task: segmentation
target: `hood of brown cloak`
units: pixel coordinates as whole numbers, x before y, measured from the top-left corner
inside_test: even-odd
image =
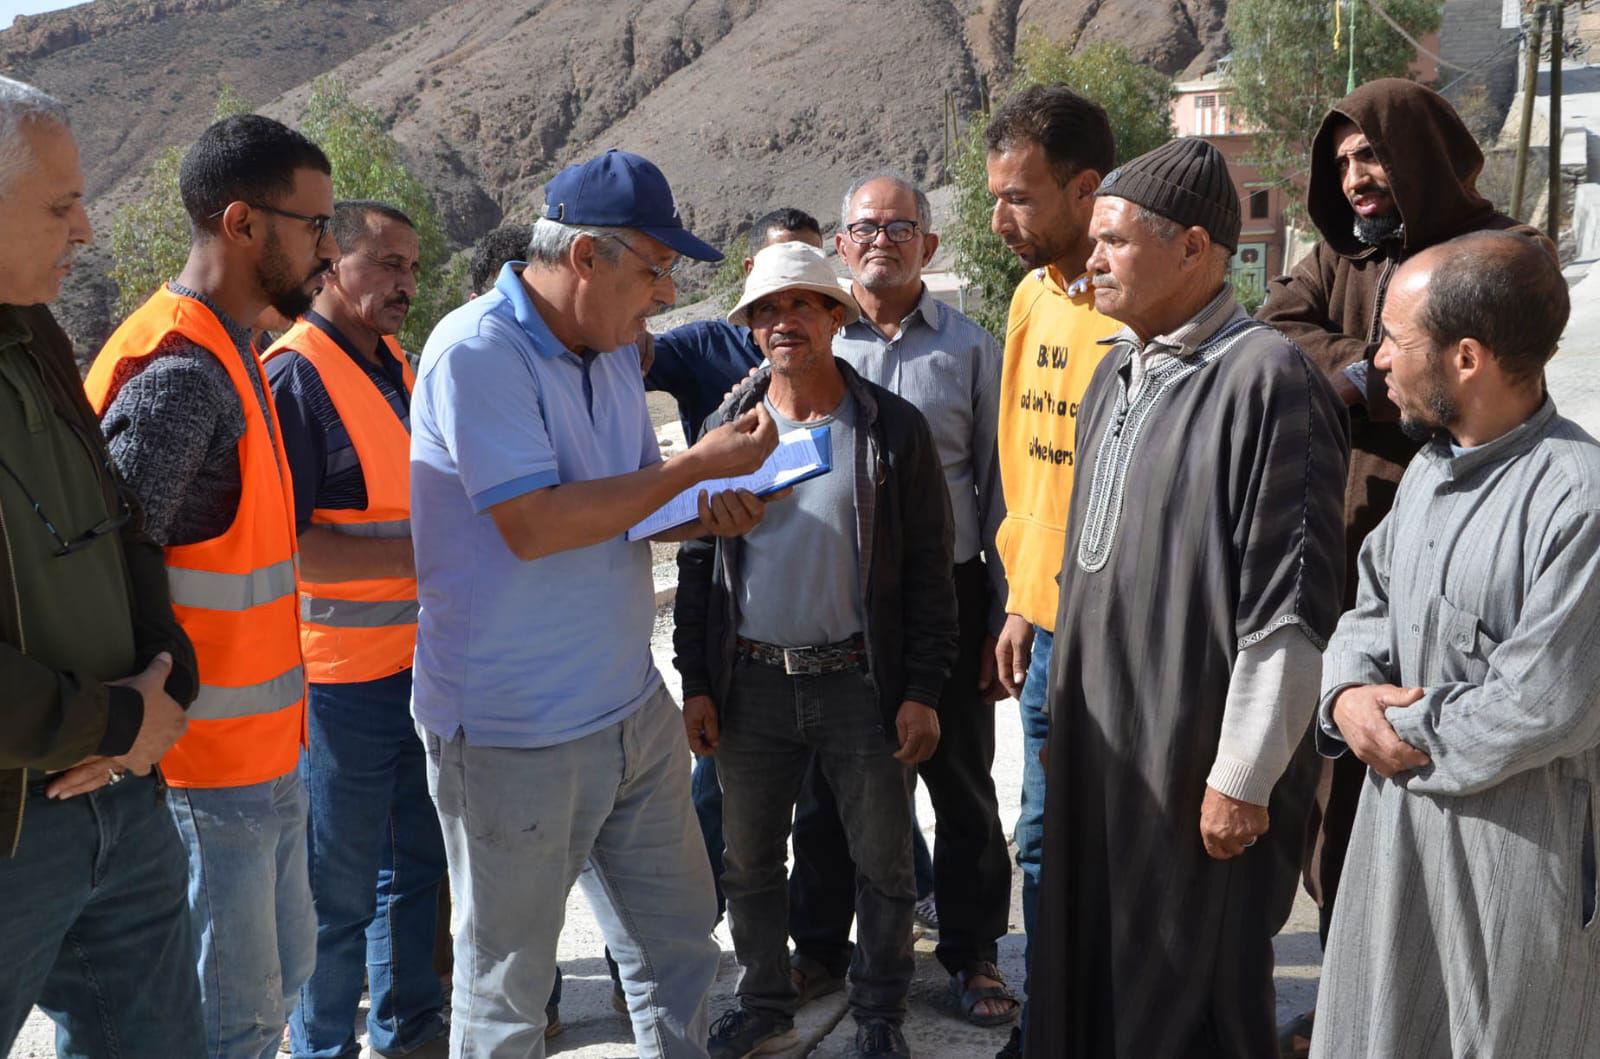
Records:
[[[1492,204],[1475,190],[1484,159],[1481,150],[1453,107],[1442,96],[1412,81],[1389,77],[1364,84],[1333,106],[1321,124],[1312,145],[1307,200],[1309,214],[1329,246],[1345,257],[1365,257],[1376,250],[1353,235],[1354,213],[1343,192],[1333,150],[1335,130],[1347,121],[1355,124],[1366,137],[1389,178],[1392,194],[1405,226],[1402,256],[1482,226],[1496,212]]]

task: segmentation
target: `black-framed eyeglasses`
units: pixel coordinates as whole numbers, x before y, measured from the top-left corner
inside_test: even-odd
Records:
[[[276,215],[305,222],[315,226],[319,244],[326,235],[332,220],[331,215],[306,215],[272,206],[264,203],[245,201],[248,206]],[[225,208],[209,215],[208,219],[215,219],[227,212]]]
[[[658,282],[662,279],[675,276],[686,261],[680,256],[669,266],[664,267],[656,264],[625,240],[618,236],[609,236],[644,262],[651,275],[653,282]]]
[[[133,514],[119,493],[119,511],[71,539],[64,537],[10,465],[0,457],[0,467],[15,483],[40,520],[59,546],[52,554],[55,558],[68,555],[88,547],[94,540],[117,531],[130,521]]]
[[[892,243],[904,243],[910,241],[915,235],[919,226],[918,222],[901,219],[897,219],[881,225],[868,221],[860,221],[849,224],[846,229],[852,240],[859,244],[866,245],[874,242],[879,232],[885,233]]]

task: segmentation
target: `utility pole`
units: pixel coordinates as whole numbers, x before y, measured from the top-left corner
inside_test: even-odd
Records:
[[[1529,144],[1537,81],[1537,68],[1542,45],[1543,27],[1548,5],[1542,3],[1537,5],[1533,13],[1533,22],[1526,48],[1526,59],[1521,112],[1515,162],[1511,214],[1514,219],[1522,220]]]
[[[1560,213],[1560,144],[1562,133],[1561,115],[1562,63],[1564,48],[1564,30],[1563,3],[1557,1],[1551,11],[1550,58],[1550,148],[1548,162],[1548,237],[1559,247]]]
[[[1349,54],[1346,95],[1352,93],[1356,87],[1355,71],[1356,57],[1356,21],[1358,4],[1357,0],[1351,0],[1350,5]]]

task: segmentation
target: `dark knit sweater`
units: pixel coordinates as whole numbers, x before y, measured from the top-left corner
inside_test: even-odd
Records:
[[[152,356],[122,364],[109,384],[110,402],[101,421],[115,465],[144,507],[146,532],[159,544],[169,546],[197,543],[225,533],[235,517],[242,488],[237,446],[245,427],[244,414],[225,368],[211,353],[180,336],[170,334]],[[251,332],[197,292],[169,282],[171,292],[200,301],[214,312],[232,340],[273,435],[278,428],[267,410],[260,366],[250,346]]]

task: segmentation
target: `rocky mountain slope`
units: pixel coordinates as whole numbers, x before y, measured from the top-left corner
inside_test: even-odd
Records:
[[[526,217],[539,205],[542,180],[561,166],[613,145],[653,158],[671,178],[686,220],[713,241],[730,240],[752,217],[775,204],[797,204],[831,223],[851,175],[889,165],[936,185],[944,176],[943,106],[947,93],[964,115],[978,108],[985,86],[1002,83],[1019,33],[1032,26],[1059,40],[1115,39],[1169,73],[1200,73],[1223,51],[1223,0],[554,0],[508,4],[503,0],[101,0],[29,19],[0,34],[0,65],[60,95],[71,106],[84,150],[94,217],[105,234],[113,207],[138,190],[138,177],[163,145],[185,142],[209,121],[215,92],[228,82],[261,111],[294,121],[314,76],[333,71],[386,115],[417,173],[433,188],[453,240],[463,245],[506,217]],[[109,330],[107,284],[93,254],[75,276],[66,316],[79,346],[92,347]]]

